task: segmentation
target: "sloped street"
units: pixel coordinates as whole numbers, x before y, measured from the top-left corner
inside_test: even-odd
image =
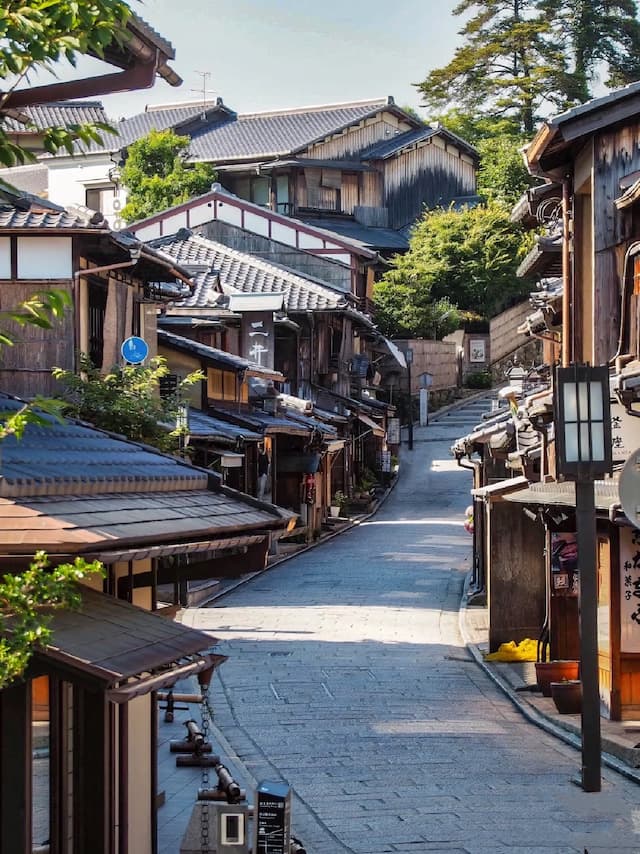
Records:
[[[187,611],[184,621],[224,639],[220,649],[230,656],[211,688],[226,761],[249,788],[255,780],[284,779],[293,787],[293,826],[310,854],[447,851],[462,854],[604,854],[640,851],[640,793],[636,784],[605,768],[601,794],[586,794],[570,781],[580,768],[580,753],[527,722],[470,657],[460,636],[458,608],[470,554],[470,539],[463,527],[471,476],[448,455],[450,442],[476,424],[485,401],[416,430],[413,452],[403,447],[400,481],[376,515],[348,532],[287,561],[232,591],[210,607]],[[186,817],[173,808],[174,831]],[[161,832],[168,813],[160,812]]]

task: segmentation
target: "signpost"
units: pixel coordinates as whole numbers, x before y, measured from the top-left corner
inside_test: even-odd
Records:
[[[289,854],[291,841],[290,827],[291,821],[291,792],[289,786],[282,782],[270,782],[264,781],[256,788],[255,816],[254,820],[255,830],[255,854]]]
[[[427,372],[424,372],[419,375],[420,393],[420,426],[424,427],[428,425],[429,409],[429,390],[433,384],[433,375]]]
[[[124,341],[121,346],[121,354],[123,359],[130,364],[141,364],[148,357],[149,351],[149,347],[145,340],[137,336],[131,336]]]

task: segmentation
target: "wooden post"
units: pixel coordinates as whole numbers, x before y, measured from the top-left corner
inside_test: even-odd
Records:
[[[0,852],[15,852],[32,851],[32,789],[31,784],[32,742],[31,719],[31,682],[26,682],[13,687],[6,688],[0,692]]]

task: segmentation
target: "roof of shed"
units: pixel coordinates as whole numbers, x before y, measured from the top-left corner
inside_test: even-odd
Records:
[[[220,294],[231,288],[244,293],[284,293],[285,309],[290,312],[313,310],[339,310],[351,307],[343,292],[334,290],[326,285],[270,262],[264,261],[201,236],[195,235],[186,228],[173,235],[150,241],[150,245],[162,250],[188,269],[190,265],[194,265],[193,274],[195,289],[192,297],[173,304],[177,308],[217,308]],[[209,270],[195,269],[197,265],[206,265]]]
[[[409,238],[401,231],[388,228],[365,226],[352,219],[337,217],[304,217],[299,211],[298,216],[307,224],[324,231],[357,243],[366,248],[377,250],[397,250],[404,251],[409,248]]]
[[[52,634],[47,646],[36,651],[36,657],[95,681],[110,694],[110,699],[120,702],[172,684],[178,679],[223,662],[226,658],[206,652],[218,641],[214,637],[128,603],[79,585],[80,607],[74,610],[56,610],[51,613],[49,626]]]

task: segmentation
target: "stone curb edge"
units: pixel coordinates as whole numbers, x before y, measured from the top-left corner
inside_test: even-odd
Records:
[[[459,628],[464,644],[474,660],[493,682],[507,697],[523,716],[530,722],[581,752],[581,740],[579,736],[560,727],[543,714],[522,700],[507,682],[500,677],[484,660],[482,652],[470,639],[466,626],[466,618],[468,594],[468,590],[471,580],[471,570],[467,575],[463,588],[459,612]],[[602,764],[640,785],[640,770],[631,768],[610,754],[602,752]]]

